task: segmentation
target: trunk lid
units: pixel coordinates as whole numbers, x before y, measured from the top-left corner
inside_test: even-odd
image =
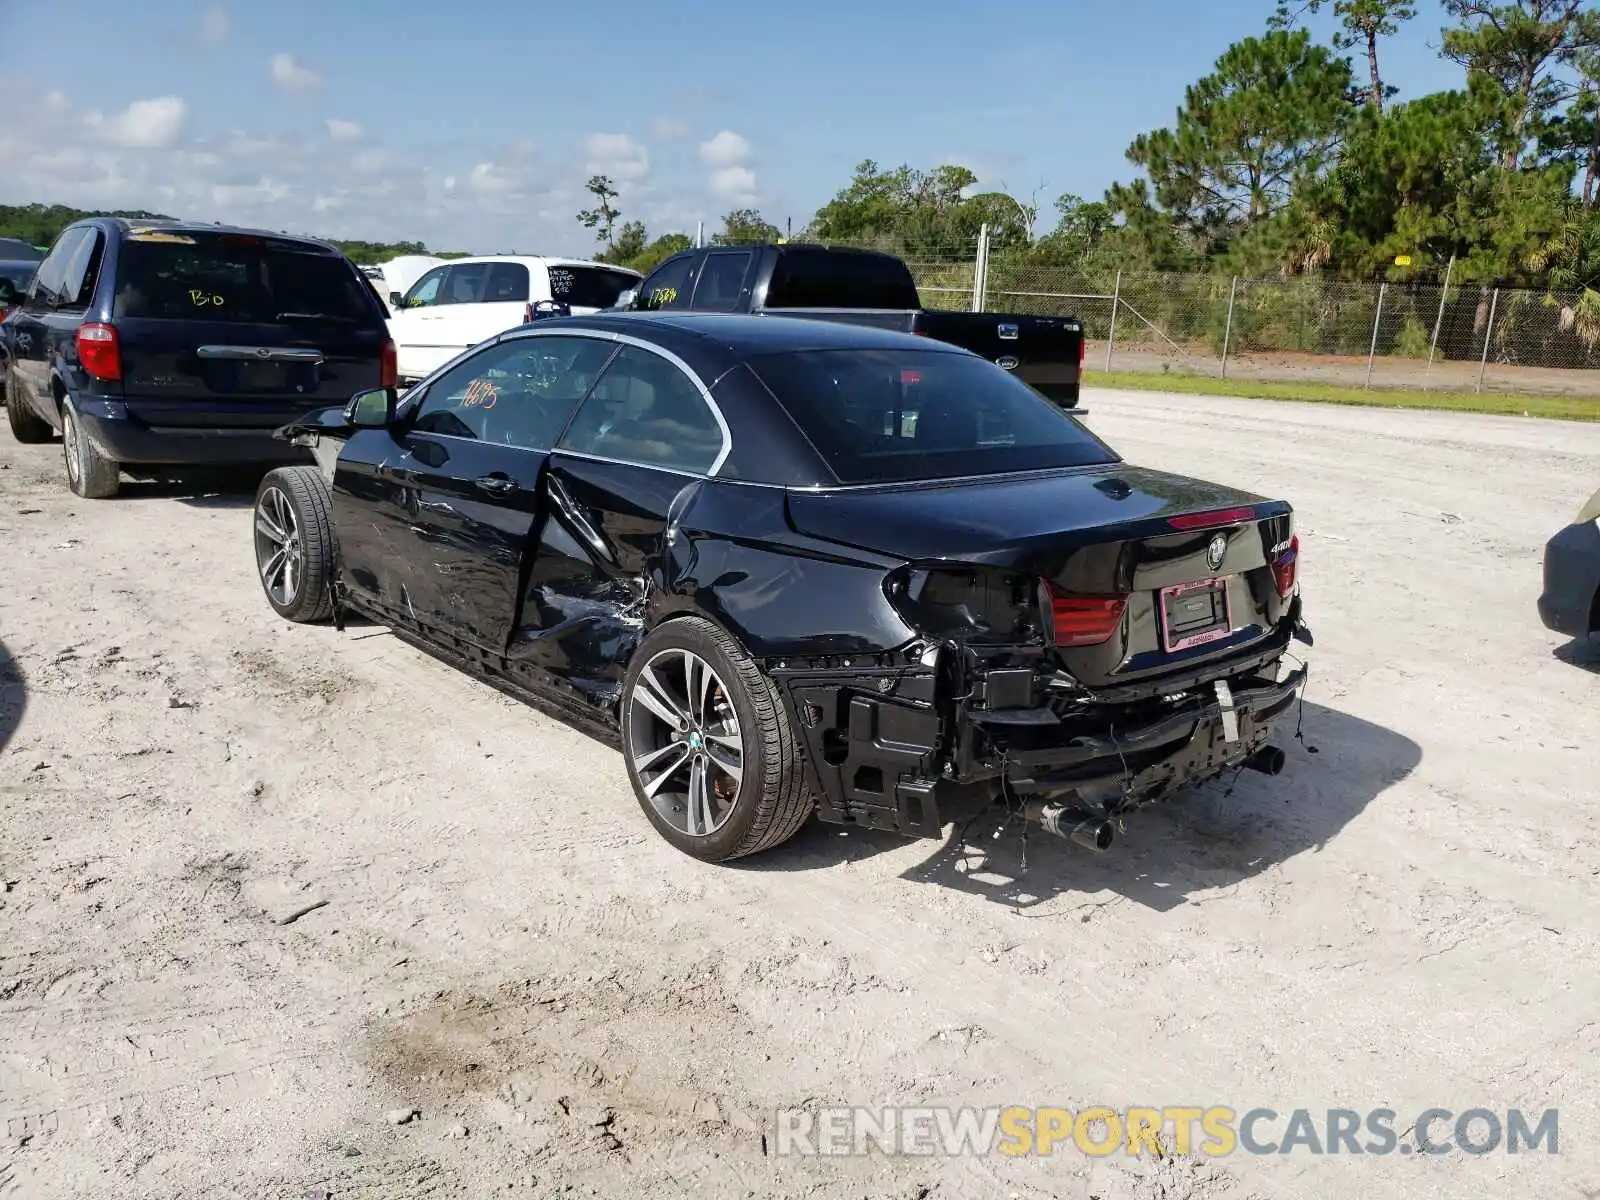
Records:
[[[1118,463],[1058,472],[923,485],[789,493],[790,521],[800,533],[904,560],[902,606],[925,631],[977,641],[1045,641],[1059,666],[1089,688],[1135,683],[1246,653],[1273,635],[1289,612],[1289,599],[1280,595],[1272,563],[1285,557],[1292,534],[1291,506],[1225,486]],[[959,614],[961,626],[935,628],[934,613],[944,622]],[[1073,629],[1091,640],[1068,646]]]

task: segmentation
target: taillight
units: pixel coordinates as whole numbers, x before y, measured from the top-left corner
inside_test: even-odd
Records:
[[[118,334],[113,326],[101,323],[87,323],[79,326],[76,336],[76,345],[80,364],[89,375],[97,379],[108,381],[116,381],[122,379],[122,367]]]
[[[1293,594],[1297,581],[1297,565],[1299,545],[1298,535],[1291,537],[1288,545],[1273,561],[1272,568],[1279,597],[1286,600]]]
[[[1236,507],[1232,508],[1185,514],[1168,519],[1168,525],[1174,529],[1186,531],[1228,525],[1250,520],[1256,516],[1253,507]]]
[[[1086,362],[1087,346],[1087,341],[1080,331],[1079,360],[1081,369]]]
[[[1047,581],[1041,581],[1040,602],[1048,627],[1046,631],[1049,641],[1056,646],[1068,647],[1097,645],[1106,642],[1122,623],[1127,603],[1126,596],[1081,596],[1064,593]]]
[[[524,307],[523,320],[523,324],[530,324],[533,320],[533,306],[531,302],[526,302]]]
[[[397,350],[395,343],[391,340],[385,340],[382,346],[380,354],[380,387],[393,388],[398,385]]]

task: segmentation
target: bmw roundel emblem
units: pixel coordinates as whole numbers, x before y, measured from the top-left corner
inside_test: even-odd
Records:
[[[1211,539],[1206,552],[1206,559],[1208,566],[1213,572],[1221,566],[1227,550],[1227,540],[1224,534],[1218,533]]]
[[[1004,356],[995,360],[997,365],[1003,369],[1008,371],[1015,370],[1019,364],[1019,360],[1015,357],[1011,356]]]

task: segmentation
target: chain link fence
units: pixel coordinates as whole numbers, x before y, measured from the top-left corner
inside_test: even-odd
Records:
[[[1551,292],[1436,283],[1350,283],[1313,277],[1258,279],[1081,269],[1024,260],[979,238],[975,244],[876,244],[908,261],[927,308],[1079,317],[1086,327],[1089,371],[1180,373],[1215,377],[1342,386],[1600,396],[1600,292]]]

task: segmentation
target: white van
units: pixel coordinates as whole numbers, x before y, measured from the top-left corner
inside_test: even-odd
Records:
[[[470,347],[529,320],[535,305],[548,300],[564,305],[577,316],[612,307],[622,293],[639,285],[641,274],[628,269],[584,260],[515,256],[486,256],[451,260],[425,272],[403,295],[387,297],[393,312],[388,324],[398,352],[398,373],[402,383],[417,381]]]

